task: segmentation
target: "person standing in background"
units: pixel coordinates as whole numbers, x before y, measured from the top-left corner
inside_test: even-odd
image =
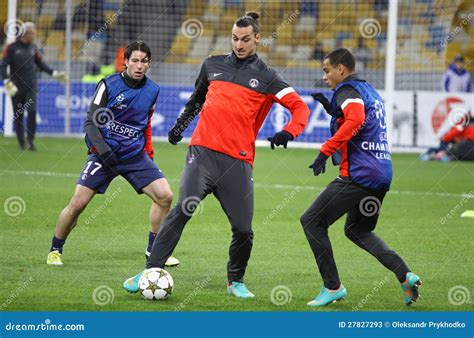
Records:
[[[55,79],[61,82],[67,82],[67,75],[65,72],[54,70],[43,61],[42,55],[38,48],[34,43],[36,32],[35,24],[32,22],[26,22],[23,27],[24,31],[20,38],[14,42],[6,46],[3,53],[3,60],[0,64],[0,74],[2,77],[7,95],[12,97],[14,113],[14,123],[17,137],[21,151],[27,149],[33,151],[37,150],[34,143],[36,128],[36,120],[37,68],[49,74]],[[24,114],[27,111],[28,119],[26,128],[27,142],[25,145],[25,137]]]

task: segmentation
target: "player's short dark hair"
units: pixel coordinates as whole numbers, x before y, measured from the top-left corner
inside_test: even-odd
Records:
[[[355,67],[355,59],[351,52],[348,49],[344,48],[338,48],[328,53],[324,58],[329,60],[330,64],[334,67],[340,64],[344,65],[349,71],[354,71]]]
[[[258,17],[259,19],[259,14],[255,12],[248,12],[243,16],[239,17],[235,22],[236,26],[241,28],[245,27],[252,26],[253,30],[255,34],[258,34],[260,30],[259,28]]]
[[[130,58],[133,51],[140,51],[145,53],[147,58],[151,60],[151,50],[149,46],[143,41],[134,41],[127,46],[124,53],[124,57],[125,59],[129,59]]]

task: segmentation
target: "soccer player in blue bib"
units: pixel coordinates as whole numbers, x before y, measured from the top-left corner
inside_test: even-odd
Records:
[[[404,295],[405,304],[409,305],[418,299],[418,288],[421,284],[420,278],[411,271],[399,255],[388,247],[384,241],[373,232],[375,228],[384,197],[390,186],[392,177],[392,165],[387,137],[386,118],[383,99],[373,87],[354,73],[355,65],[354,57],[347,49],[339,48],[326,55],[323,62],[323,79],[334,93],[330,103],[321,93],[313,94],[314,98],[320,102],[331,116],[331,137],[322,146],[319,154],[310,166],[315,176],[325,172],[326,159],[331,155],[334,163],[340,165],[339,176],[326,187],[301,217],[301,223],[317,263],[324,285],[315,299],[309,302],[308,306],[323,306],[342,299],[347,295],[347,291],[340,281],[327,230],[334,222],[347,213],[345,228],[345,235],[354,243],[374,256],[380,263],[393,272],[401,284]]]
[[[138,194],[146,193],[152,200],[150,215],[151,228],[146,252],[148,256],[160,224],[169,211],[172,200],[172,193],[169,185],[162,172],[153,161],[153,150],[151,142],[151,119],[160,89],[158,85],[145,76],[151,64],[151,52],[149,46],[141,41],[135,41],[128,45],[124,54],[126,70],[103,79],[98,84],[90,106],[85,125],[85,139],[88,149],[88,157],[82,170],[72,199],[59,216],[47,261],[48,265],[62,265],[62,251],[66,238],[77,223],[79,217],[96,193],[103,194],[113,179],[119,175],[123,177],[131,184]],[[179,265],[178,260],[172,257],[166,262],[168,266]]]

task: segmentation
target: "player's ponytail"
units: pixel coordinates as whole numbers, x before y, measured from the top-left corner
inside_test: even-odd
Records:
[[[259,14],[255,12],[248,12],[243,16],[242,16],[236,20],[235,25],[238,27],[245,27],[252,26],[254,33],[257,34],[259,33],[259,24],[258,22]]]

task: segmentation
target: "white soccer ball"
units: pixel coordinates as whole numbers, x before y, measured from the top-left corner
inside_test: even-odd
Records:
[[[171,276],[166,270],[159,268],[151,268],[144,271],[139,281],[139,285],[140,291],[142,295],[145,299],[154,300],[162,300],[166,299],[171,295],[173,288],[174,284],[173,280]]]

